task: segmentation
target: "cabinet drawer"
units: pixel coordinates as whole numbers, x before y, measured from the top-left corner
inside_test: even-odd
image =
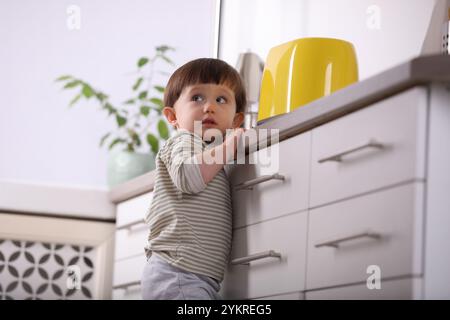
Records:
[[[423,183],[412,183],[407,185],[401,186],[345,201],[310,211],[309,224],[307,289],[321,288],[365,281],[373,273],[368,273],[368,267],[374,265],[380,267],[381,278],[408,275],[420,275],[422,271],[421,259],[422,255],[423,193]]]
[[[310,204],[313,207],[396,183],[413,179],[423,179],[425,175],[425,151],[427,95],[426,88],[417,87],[403,93],[384,100],[364,109],[360,110],[321,126],[312,131],[311,195]]]
[[[135,286],[137,281],[140,281],[145,264],[147,262],[146,258],[144,254],[140,255],[142,256],[138,256],[121,260],[115,262],[114,266],[113,287],[123,285],[131,285]]]
[[[116,224],[117,228],[119,228],[131,224],[138,223],[142,222],[146,214],[150,207],[153,196],[153,192],[149,192],[123,202],[117,205],[116,216]]]
[[[140,285],[134,285],[136,286],[131,286],[127,288],[121,289],[117,289],[113,290],[113,300],[142,300],[142,296],[141,287]]]
[[[233,244],[230,261],[223,284],[223,296],[227,299],[243,299],[259,297],[304,290],[306,245],[307,212],[301,212],[242,228],[234,231]],[[237,264],[236,259],[252,256],[262,253],[266,253],[271,250],[281,255],[281,258],[275,257],[268,257],[251,261],[247,264]]]
[[[289,213],[305,210],[308,206],[308,193],[310,154],[310,131],[275,144],[271,146],[249,154],[245,164],[234,166],[231,175],[231,181],[233,201],[233,219],[234,227],[241,227]],[[256,179],[276,174],[283,176],[284,180],[273,179],[251,186],[252,189],[244,189],[243,183],[250,183]]]
[[[295,292],[293,293],[283,294],[268,296],[259,298],[251,299],[254,300],[304,300],[305,298],[304,293],[300,292]]]
[[[125,228],[117,230],[115,234],[115,260],[118,260],[133,256],[139,255],[143,255],[145,251],[144,248],[146,245],[149,232],[149,226],[142,222],[133,226],[129,228]]]
[[[380,299],[384,300],[391,299],[399,300],[422,299],[422,282],[421,278],[409,278],[405,279],[393,280],[381,282],[381,286],[380,289],[368,289],[366,284],[355,285],[329,289],[307,292],[305,295],[306,300],[325,300],[323,299],[332,300],[361,300]]]

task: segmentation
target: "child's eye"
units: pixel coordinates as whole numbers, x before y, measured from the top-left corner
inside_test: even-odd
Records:
[[[221,96],[217,98],[216,101],[221,104],[223,104],[227,102],[227,99],[225,97]]]
[[[200,95],[195,95],[193,96],[192,97],[192,101],[199,102],[203,101],[203,97]]]

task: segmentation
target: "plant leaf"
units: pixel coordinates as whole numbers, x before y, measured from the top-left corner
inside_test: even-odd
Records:
[[[112,113],[113,114],[117,113],[117,109],[113,107],[110,103],[106,103],[104,106],[104,109],[108,110],[109,113],[108,114],[109,117]]]
[[[132,138],[136,133],[133,129],[129,128],[127,130],[128,135]]]
[[[99,92],[94,94],[96,95],[96,96],[99,101],[102,102],[107,98],[107,95],[103,94],[105,93]]]
[[[85,84],[83,85],[82,94],[88,99],[92,97],[94,93],[92,89],[88,84]]]
[[[149,59],[145,57],[142,57],[138,60],[137,65],[139,68],[143,66],[148,63]]]
[[[162,109],[163,107],[163,101],[161,99],[157,98],[151,98],[150,101],[157,105]]]
[[[61,76],[54,80],[56,81],[60,81],[67,80],[72,78],[72,76],[68,75],[65,75]]]
[[[77,86],[81,83],[79,80],[75,80],[70,82],[69,82],[62,88],[64,89],[68,89],[73,88]]]
[[[147,141],[150,146],[153,153],[156,154],[158,152],[159,146],[159,140],[153,134],[149,133],[146,137]]]
[[[134,139],[136,142],[137,146],[141,146],[141,140],[137,134],[134,138]]]
[[[117,138],[113,140],[109,146],[109,150],[111,150],[115,144],[116,145],[118,143],[123,143],[127,141],[125,139]]]
[[[148,116],[150,111],[150,107],[148,106],[141,106],[140,111],[141,114],[146,117]]]
[[[133,141],[135,142],[137,146],[140,146],[141,145],[141,141],[137,133],[132,129],[128,129],[128,133],[132,140]]]
[[[80,93],[77,95],[70,101],[69,106],[70,107],[74,105],[82,96],[82,94]]]
[[[158,126],[158,130],[161,137],[162,138],[166,140],[167,140],[169,136],[169,132],[168,127],[166,123],[163,119],[160,119],[157,126]]]
[[[170,59],[167,57],[163,55],[161,55],[161,58],[167,62],[172,65],[174,65],[174,62]]]
[[[154,86],[154,88],[158,91],[162,93],[164,93],[165,89],[164,87],[160,86],[156,86],[158,85]]]
[[[135,103],[135,99],[129,99],[125,101],[124,104],[134,104]]]
[[[147,91],[143,91],[139,94],[138,98],[141,99],[145,99],[147,96],[148,92]]]
[[[173,50],[175,49],[166,45],[162,45],[157,47],[156,46],[156,51],[164,53],[165,51],[169,50]]]
[[[108,133],[106,134],[101,138],[99,146],[102,147],[105,141],[111,134],[112,133]]]
[[[116,118],[118,126],[121,127],[125,125],[127,121],[127,119],[123,117],[118,114],[116,114]]]
[[[143,78],[141,77],[139,78],[138,78],[132,88],[135,92],[138,89],[141,84],[143,80]]]

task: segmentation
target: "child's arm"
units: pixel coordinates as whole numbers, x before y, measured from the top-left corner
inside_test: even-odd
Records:
[[[228,162],[236,158],[237,148],[237,144],[245,129],[241,128],[236,128],[233,132],[226,137],[223,143],[215,147],[198,154],[196,156],[202,177],[205,184],[208,184],[224,166]],[[221,155],[222,158],[216,159],[215,154]]]
[[[237,141],[241,136],[244,129],[235,129],[232,133],[228,135],[223,143],[215,147],[202,152],[195,153],[197,148],[202,148],[202,143],[201,138],[196,139],[190,134],[184,134],[163,147],[158,153],[158,155],[166,167],[172,181],[177,188],[184,193],[193,194],[200,192],[205,189],[208,184],[224,166],[224,164],[235,158],[237,147]],[[215,154],[222,156],[222,158],[215,161]]]

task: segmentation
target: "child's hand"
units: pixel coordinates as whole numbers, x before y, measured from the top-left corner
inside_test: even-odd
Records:
[[[235,128],[228,134],[227,135],[224,141],[224,143],[226,155],[227,162],[231,160],[235,160],[237,156],[237,146],[243,134],[243,133],[248,130],[244,128]]]

